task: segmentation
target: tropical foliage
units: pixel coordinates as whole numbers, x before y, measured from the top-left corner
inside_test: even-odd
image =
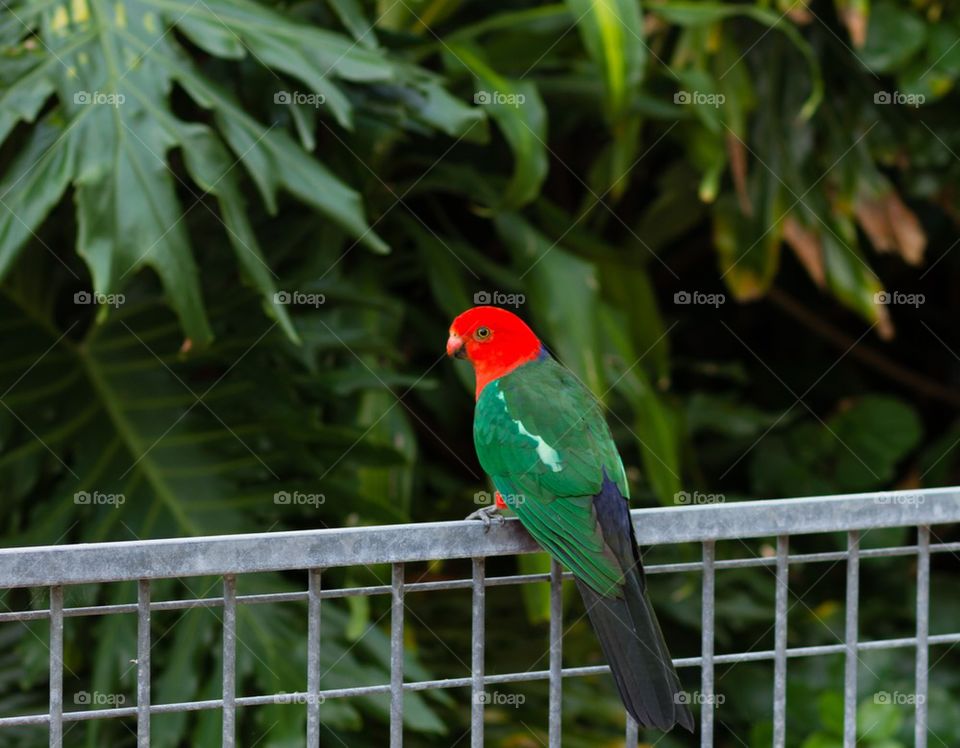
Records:
[[[461,517],[486,487],[471,450],[469,372],[441,360],[448,319],[477,300],[518,307],[562,360],[605,402],[641,505],[941,485],[957,481],[956,270],[960,136],[956,121],[960,21],[948,3],[853,0],[726,2],[575,0],[558,4],[425,1],[10,0],[0,21],[0,490],[4,545],[143,538]],[[218,616],[208,609],[157,618],[155,702],[213,697],[219,689]],[[304,610],[292,605],[241,607],[240,681],[245,694],[302,689]],[[380,600],[324,604],[324,685],[385,683],[389,661]],[[67,629],[68,692],[134,693],[134,620],[73,618]],[[841,746],[842,660],[791,661],[790,746]],[[423,600],[409,637],[409,675],[463,675],[469,617],[465,596]],[[887,748],[911,744],[910,709],[870,695],[910,690],[912,659],[904,652],[865,654],[861,685],[863,745]],[[769,667],[756,662],[719,672],[718,745],[769,745]],[[718,577],[718,648],[767,648],[774,586],[754,569]],[[0,700],[4,713],[44,710],[46,629],[40,624],[0,626]],[[903,559],[883,559],[864,569],[861,637],[910,635],[912,567]],[[834,643],[842,633],[843,569],[797,571],[790,643]],[[543,594],[491,590],[491,670],[534,659],[518,630],[543,637]],[[609,683],[566,682],[566,746],[616,741],[622,715]],[[408,694],[406,717],[412,745],[453,745],[467,724],[461,693]],[[695,653],[700,639],[698,578],[657,576],[654,592],[680,656]],[[323,705],[324,724],[345,745],[383,745],[387,702],[374,697]],[[960,743],[955,653],[933,653],[931,726],[946,746]],[[532,684],[522,712],[490,708],[492,741],[517,747],[544,741],[544,690]],[[278,705],[243,713],[243,733],[265,745],[298,745],[304,728],[301,711]],[[213,712],[157,718],[157,745],[215,745],[220,716]],[[75,745],[134,744],[128,729],[117,722],[73,728]],[[135,588],[113,585],[75,591],[67,605],[131,602]],[[598,660],[597,648],[583,622],[572,627],[564,649],[571,664]],[[217,594],[217,579],[159,582],[155,598]],[[264,575],[240,583],[259,593],[303,588],[300,576]],[[944,598],[932,610],[935,634],[955,631],[956,603]],[[332,571],[334,585],[377,583],[385,569]],[[45,596],[11,591],[0,602],[13,609],[46,606]],[[934,589],[957,585],[957,565],[946,558],[934,567]],[[37,745],[43,734],[0,731],[0,745]],[[865,546],[908,542],[906,530],[867,535]],[[653,559],[695,560],[698,548],[662,548]],[[770,551],[759,541],[719,549],[731,557]],[[844,547],[839,537],[796,541],[815,550]],[[423,578],[464,572],[451,564],[416,570]],[[283,492],[315,496],[313,504],[282,503]],[[697,739],[672,735],[661,746],[693,745]]]

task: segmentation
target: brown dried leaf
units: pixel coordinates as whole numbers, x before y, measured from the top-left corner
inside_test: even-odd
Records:
[[[837,0],[837,7],[839,16],[846,27],[854,47],[860,49],[864,47],[867,38],[868,20],[868,6],[864,0]]]
[[[809,9],[807,0],[781,0],[779,5],[783,12],[795,23],[799,25],[806,25],[810,23],[814,20],[814,16]]]
[[[887,306],[878,304],[876,305],[877,323],[877,331],[880,338],[884,340],[891,340],[895,335],[895,329]]]
[[[873,245],[879,252],[897,252],[908,264],[917,265],[922,261],[927,239],[924,231],[914,212],[910,210],[893,189],[878,195],[864,191],[858,196],[855,206],[855,212],[858,221]]]
[[[906,262],[913,265],[918,265],[922,262],[927,239],[926,235],[915,213],[909,209],[896,193],[892,192],[887,198],[887,213],[896,238],[900,253]]]
[[[794,216],[790,215],[784,220],[783,229],[783,236],[786,241],[817,286],[823,288],[826,282],[824,261],[822,245],[819,235],[801,224]]]
[[[726,145],[730,162],[731,170],[739,205],[742,213],[748,216],[753,216],[753,207],[747,189],[747,160],[746,149],[743,142],[733,133],[728,131],[726,137]]]

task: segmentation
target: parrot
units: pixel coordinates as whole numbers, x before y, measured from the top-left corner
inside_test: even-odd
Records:
[[[486,530],[502,508],[509,507],[540,547],[572,573],[627,713],[640,725],[669,731],[678,724],[693,732],[694,723],[649,597],[629,510],[629,488],[625,468],[597,400],[572,372],[559,363],[522,319],[505,308],[481,305],[461,313],[450,326],[446,354],[472,363],[476,384],[473,438],[479,463],[494,485],[496,501],[467,517],[484,521]]]

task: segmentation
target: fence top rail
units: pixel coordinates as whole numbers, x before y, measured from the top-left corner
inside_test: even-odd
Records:
[[[485,533],[480,522],[462,521],[149,540],[0,549],[0,588],[23,587],[228,574],[520,554],[539,549],[515,519]],[[803,534],[888,527],[930,525],[960,522],[960,487],[726,503],[691,504],[633,510],[632,515],[640,545]]]

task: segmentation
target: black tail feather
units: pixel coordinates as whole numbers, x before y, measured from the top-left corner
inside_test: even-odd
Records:
[[[626,709],[639,724],[668,730],[679,724],[694,731],[694,720],[685,699],[680,698],[680,683],[647,593],[645,580],[626,501],[613,482],[605,477],[602,491],[593,499],[598,520],[606,542],[627,571],[622,597],[603,597],[578,579],[577,584]]]

